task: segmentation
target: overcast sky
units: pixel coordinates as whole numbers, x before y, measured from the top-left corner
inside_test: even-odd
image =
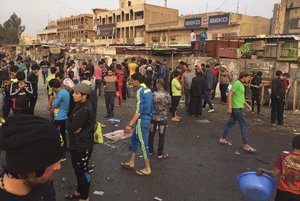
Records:
[[[22,24],[26,26],[25,32],[31,35],[35,35],[38,30],[42,29],[47,25],[48,21],[57,19],[61,17],[65,17],[82,13],[92,13],[92,8],[98,8],[117,9],[119,6],[119,0],[1,0],[0,13],[0,22],[1,24],[8,19],[14,11],[22,20]],[[206,5],[209,12],[215,11],[236,12],[237,8],[238,0],[168,0],[168,7],[178,9],[180,14],[191,14],[202,13],[206,11]],[[268,18],[272,18],[272,12],[274,3],[279,3],[281,0],[239,0],[239,13],[245,14],[245,11],[248,15],[259,16],[263,16]],[[146,0],[146,3],[164,6],[165,0]]]

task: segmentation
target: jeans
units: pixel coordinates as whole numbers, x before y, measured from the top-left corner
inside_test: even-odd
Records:
[[[167,126],[167,120],[159,121],[151,120],[151,122],[149,130],[149,151],[150,153],[154,153],[154,148],[153,146],[154,142],[154,138],[156,131],[158,125],[159,141],[158,146],[158,150],[157,155],[159,156],[163,155],[164,146],[165,142],[165,134]]]
[[[293,194],[289,192],[285,191],[280,191],[282,190],[277,189],[275,200],[276,201],[300,201],[300,195]]]
[[[206,53],[205,45],[205,41],[200,41],[200,56],[201,54],[201,50],[204,56]]]
[[[278,124],[279,125],[283,124],[283,120],[284,104],[284,100],[280,98],[280,99],[272,97],[271,98],[271,123],[276,123],[276,119]]]
[[[91,176],[88,170],[88,166],[90,158],[92,151],[92,149],[89,149],[85,150],[70,150],[71,157],[72,163],[73,168],[77,179],[77,192],[81,193],[80,194],[80,199],[84,200],[89,198],[89,192],[91,180]]]
[[[223,138],[227,138],[229,131],[232,126],[234,126],[234,125],[237,120],[240,126],[240,134],[241,132],[242,140],[243,144],[248,144],[248,127],[243,114],[243,108],[235,109],[233,107],[231,116],[224,129],[222,136]]]
[[[114,108],[115,96],[115,92],[105,92],[105,99],[107,114],[109,116],[113,116],[114,114]]]
[[[177,108],[179,104],[181,96],[172,96],[172,102],[170,110],[171,110],[172,116],[173,117],[175,117],[175,114],[177,110]]]
[[[212,101],[212,95],[211,90],[205,90],[204,93],[205,99],[202,107],[205,108],[206,106],[206,104],[208,104],[211,110],[212,108],[213,110]]]
[[[254,104],[256,100],[257,108],[257,113],[259,114],[261,112],[260,105],[261,107],[260,100],[261,102],[260,98],[260,94],[258,93],[252,93],[252,112],[254,112]]]
[[[100,97],[101,95],[101,90],[102,84],[102,80],[95,80],[95,93],[97,93],[97,89]]]
[[[194,54],[195,47],[196,43],[196,41],[192,41],[191,44],[192,55],[193,54]]]
[[[226,92],[228,88],[229,84],[220,84],[219,87],[221,94],[221,100],[223,103],[227,103],[227,97]]]
[[[45,84],[46,79],[48,76],[48,68],[42,70],[42,75],[44,83]]]

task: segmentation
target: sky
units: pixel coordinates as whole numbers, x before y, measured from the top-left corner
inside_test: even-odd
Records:
[[[4,23],[10,17],[12,13],[16,13],[22,20],[22,24],[26,26],[25,32],[33,36],[36,35],[37,31],[46,27],[49,21],[58,19],[62,17],[67,17],[72,15],[76,15],[84,13],[92,13],[91,9],[96,8],[116,9],[119,8],[119,0],[1,0],[0,15],[0,24]],[[271,18],[274,4],[280,2],[280,0],[168,0],[168,7],[178,9],[180,15],[203,13],[206,12],[206,7],[208,12],[220,11],[231,12],[237,12],[237,6],[239,1],[239,13],[255,16],[261,16]],[[166,0],[146,0],[146,3],[155,5],[164,6]]]

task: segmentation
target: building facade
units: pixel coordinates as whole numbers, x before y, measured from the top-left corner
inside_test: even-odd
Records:
[[[269,19],[263,17],[243,15],[242,14],[219,12],[213,12],[209,13],[185,16],[181,17],[177,20],[171,22],[165,23],[154,23],[146,25],[146,30],[145,45],[148,46],[170,47],[183,46],[190,46],[191,41],[190,34],[193,29],[197,36],[197,40],[199,40],[200,33],[207,29],[207,40],[215,40],[219,39],[230,40],[235,40],[241,37],[246,36],[254,36],[262,34],[270,34],[270,29],[271,23]]]
[[[44,29],[37,32],[37,37],[38,43],[43,44],[56,44],[57,42],[57,26],[56,21],[53,21],[49,22],[47,27]]]
[[[276,4],[274,5],[274,9],[272,23],[272,34],[300,34],[300,1],[298,0],[281,0],[281,4]]]
[[[57,37],[61,43],[66,44],[71,44],[89,42],[93,42],[93,41],[95,37],[95,32],[93,29],[93,15],[91,14],[82,14],[77,16],[73,16],[57,20]]]
[[[147,24],[162,22],[167,22],[174,21],[178,19],[178,10],[174,9],[168,8],[147,4],[142,0],[120,0],[120,4],[119,9],[113,10],[97,9],[93,9],[94,17],[94,29],[97,33],[95,43],[101,45],[143,45],[145,42],[145,28]]]

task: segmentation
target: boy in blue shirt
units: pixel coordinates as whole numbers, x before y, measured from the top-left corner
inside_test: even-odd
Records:
[[[54,102],[53,100],[52,106],[54,109],[54,124],[59,130],[63,139],[64,143],[63,148],[64,146],[64,151],[66,151],[66,131],[65,133],[66,128],[65,123],[68,117],[69,106],[70,100],[70,96],[68,91],[62,87],[59,81],[55,79],[51,79],[53,80],[50,80],[49,85],[55,93],[54,94]]]

